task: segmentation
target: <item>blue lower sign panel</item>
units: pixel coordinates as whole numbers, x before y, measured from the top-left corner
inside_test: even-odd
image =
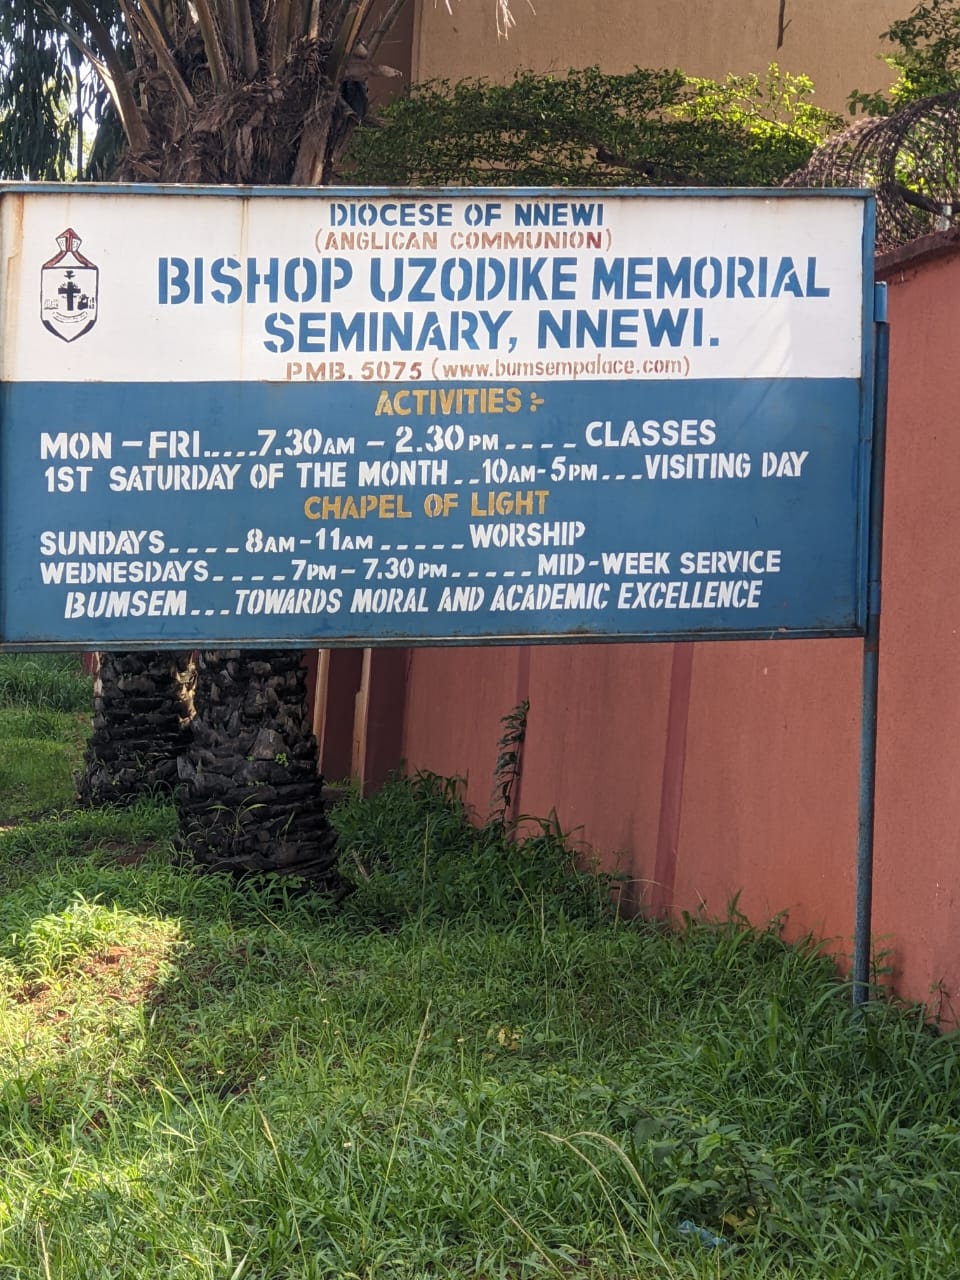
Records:
[[[862,195],[539,193],[472,192],[452,200],[410,193],[311,194],[83,190],[16,188],[0,194],[3,354],[0,394],[0,640],[8,647],[266,646],[547,640],[719,638],[859,634],[863,629],[869,437],[870,204]]]

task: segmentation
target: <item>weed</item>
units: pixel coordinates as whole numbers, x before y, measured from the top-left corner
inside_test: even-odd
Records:
[[[471,821],[455,782],[426,773],[390,781],[378,795],[365,799],[350,794],[331,812],[344,852],[341,871],[356,889],[345,908],[347,919],[360,926],[394,927],[404,920],[449,920],[476,915],[490,923],[514,921],[520,911],[538,919],[596,921],[611,915],[608,879],[579,869],[568,843],[555,822],[544,822],[526,839],[514,840],[499,821],[478,829]]]
[[[498,755],[494,770],[495,782],[490,814],[488,820],[489,824],[505,825],[514,802],[520,779],[523,748],[526,735],[529,706],[529,701],[524,699],[509,713],[500,720],[505,729],[498,743]]]

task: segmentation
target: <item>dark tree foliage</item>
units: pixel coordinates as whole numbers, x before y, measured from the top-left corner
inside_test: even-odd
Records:
[[[873,115],[886,115],[909,103],[960,90],[960,0],[921,0],[907,16],[894,22],[881,37],[895,48],[884,60],[899,74],[889,94],[854,91],[850,97],[850,111]]]
[[[0,4],[0,177],[55,181],[87,175],[84,171],[116,148],[116,130],[110,128],[109,94],[85,60],[79,47],[66,39],[60,21],[66,8],[63,3],[42,5],[10,0]],[[89,0],[88,10],[122,46],[122,31],[118,25],[119,13],[115,0]],[[79,40],[89,43],[92,34],[81,16],[71,15]],[[106,118],[107,127],[95,146],[95,137]],[[84,149],[85,140],[94,146],[92,155]]]
[[[616,76],[592,67],[554,76],[522,71],[508,84],[438,81],[417,85],[385,111],[375,127],[357,132],[343,171],[350,180],[374,184],[411,182],[422,185],[616,186],[621,185],[775,185],[806,161],[817,142],[838,124],[837,118],[807,102],[813,87],[807,78],[785,76],[772,66],[768,78],[731,76],[724,84],[688,78],[678,71],[640,69]]]
[[[791,180],[792,185],[871,187],[877,195],[877,248],[887,250],[956,224],[960,209],[960,0],[922,0],[908,16],[893,23],[883,37],[895,48],[886,60],[899,74],[888,94],[855,92],[850,97],[850,111],[866,115],[825,142]]]
[[[217,183],[314,184],[324,182],[366,105],[368,77],[398,74],[373,58],[409,0],[0,0],[0,176],[58,180],[75,176],[119,176],[132,180]],[[103,122],[111,128],[98,132],[94,155],[77,164],[77,131]]]

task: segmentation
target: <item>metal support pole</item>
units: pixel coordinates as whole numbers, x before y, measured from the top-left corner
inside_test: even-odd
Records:
[[[887,393],[889,365],[889,329],[885,283],[875,286],[875,367],[871,477],[870,485],[867,613],[863,655],[858,836],[852,999],[855,1007],[862,1006],[869,999],[877,739],[882,550]]]

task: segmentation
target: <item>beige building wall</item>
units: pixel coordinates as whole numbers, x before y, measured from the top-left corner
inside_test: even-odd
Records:
[[[879,36],[897,18],[907,15],[914,0],[725,0],[533,0],[535,11],[526,0],[510,0],[516,24],[507,41],[497,39],[496,0],[451,0],[452,14],[443,0],[416,0],[412,67],[414,79],[483,77],[505,81],[517,67],[557,73],[572,67],[598,65],[608,72],[625,72],[637,67],[678,68],[691,75],[722,79],[729,72],[762,72],[775,60],[785,72],[809,74],[815,83],[817,104],[844,113],[851,89],[874,90],[886,87],[893,76],[881,57],[890,47]]]

